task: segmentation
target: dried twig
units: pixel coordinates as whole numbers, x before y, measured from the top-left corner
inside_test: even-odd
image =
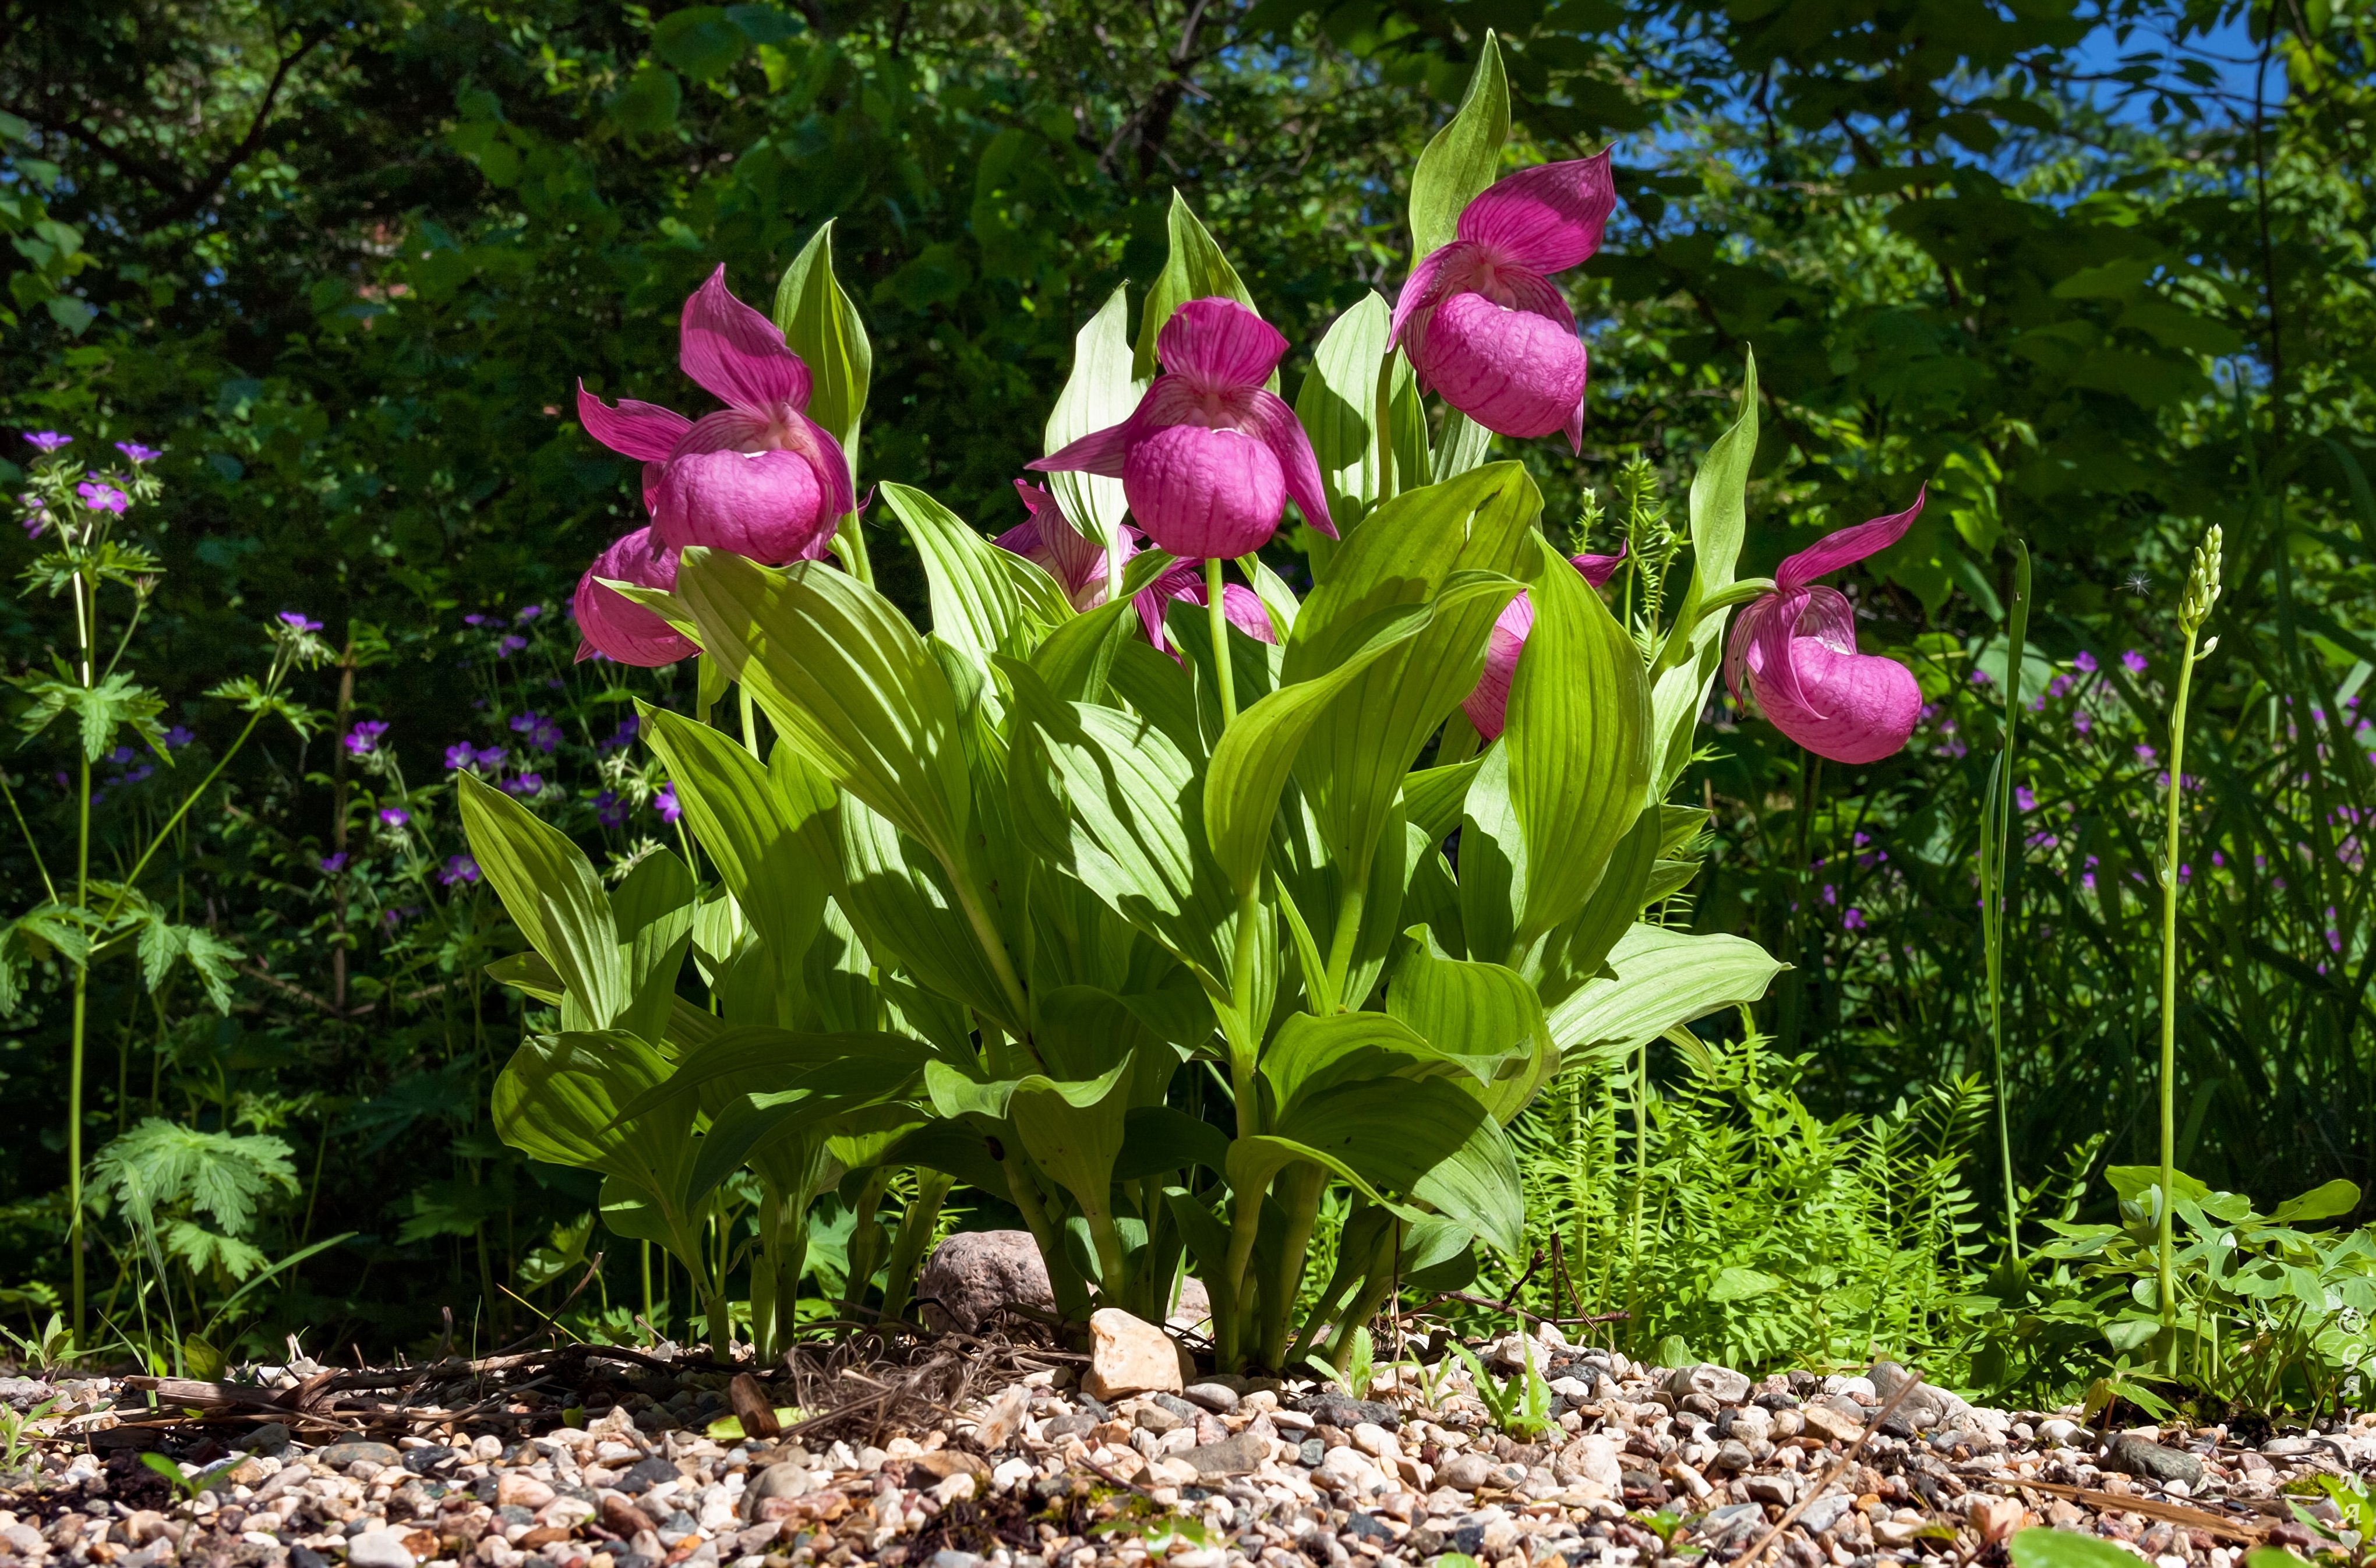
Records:
[[[1923,1380],[1919,1372],[1909,1372],[1906,1382],[1889,1397],[1824,1479],[1807,1489],[1747,1554],[1736,1562],[1735,1568],[1752,1568],[1763,1555],[1824,1491],[1849,1472],[1871,1437],[1889,1420]]]

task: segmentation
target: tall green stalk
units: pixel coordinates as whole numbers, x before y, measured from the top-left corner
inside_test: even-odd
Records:
[[[1218,690],[1224,726],[1234,722],[1236,712],[1233,671],[1228,640],[1228,624],[1224,604],[1223,560],[1214,556],[1204,562],[1204,574],[1207,593],[1207,609]]]
[[[2160,1157],[2157,1296],[2162,1318],[2164,1352],[2171,1371],[2176,1371],[2176,1305],[2173,1267],[2175,1150],[2175,1016],[2177,980],[2177,922],[2180,894],[2180,800],[2183,785],[2184,741],[2193,665],[2217,647],[2216,636],[2197,652],[2196,638],[2220,593],[2222,531],[2215,523],[2195,553],[2179,615],[2182,647],[2169,732],[2164,858],[2160,872],[2163,890],[2160,1071]]]
[[[2015,540],[2014,590],[2009,621],[2002,747],[1990,779],[1979,845],[1983,928],[1997,1128],[2004,1197],[2006,1258],[2011,1264],[2019,1262],[2018,1207],[2009,1127],[2009,1095],[2003,1047],[2003,942],[2014,814],[2014,770],[2032,570],[2026,543]]]

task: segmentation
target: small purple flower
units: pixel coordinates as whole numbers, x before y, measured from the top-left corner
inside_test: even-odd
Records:
[[[2049,683],[2048,695],[2057,699],[2068,694],[2073,688],[2074,683],[2072,677],[2066,674],[2058,674]]]
[[[2099,667],[2096,657],[2089,651],[2082,650],[2075,657],[2073,661],[2075,669],[2084,673],[2095,673]]]
[[[603,827],[615,829],[624,826],[627,818],[629,808],[624,798],[614,791],[606,790],[599,794],[593,802],[598,821]]]
[[[2144,655],[2133,648],[2124,652],[2121,658],[2122,666],[2132,675],[2142,675],[2146,671],[2148,662]]]
[[[361,756],[375,752],[379,740],[390,728],[386,721],[366,720],[356,723],[343,739],[345,749],[352,755]]]
[[[309,619],[301,612],[282,612],[277,619],[291,631],[299,633],[317,633],[323,629],[322,623]]]
[[[534,621],[543,613],[545,606],[533,603],[522,607],[516,614],[516,621],[522,624]]]
[[[675,793],[673,784],[670,783],[662,787],[653,800],[652,807],[665,824],[673,825],[679,820],[682,809]]]
[[[1969,683],[1975,686],[1985,686],[1991,683],[1991,678],[1984,670],[1975,669],[1969,674]]]
[[[114,748],[108,754],[107,761],[121,766],[133,760],[135,754],[130,746],[119,746]]]
[[[465,615],[463,619],[465,624],[474,627],[481,626],[487,624],[487,617],[475,612]]]
[[[177,749],[189,743],[195,739],[194,732],[185,726],[174,725],[168,729],[164,735],[164,743],[169,750]]]
[[[497,649],[498,657],[506,657],[525,649],[529,646],[526,638],[514,635],[508,635],[500,639]]]
[[[533,772],[523,772],[503,782],[502,788],[519,798],[530,798],[541,792],[544,784],[540,773]]]
[[[390,932],[396,931],[419,910],[411,907],[390,908],[384,910],[380,918],[384,929]]]
[[[2037,800],[2030,787],[2026,785],[2017,785],[2014,791],[2014,801],[2018,810],[2025,813],[2037,809]]]
[[[381,809],[377,814],[380,823],[392,829],[403,827],[410,819],[409,811],[401,807],[393,806]]]
[[[324,874],[336,874],[343,870],[349,862],[350,855],[345,851],[339,851],[321,859],[317,864]]]
[[[640,720],[638,716],[631,714],[622,719],[612,732],[601,743],[601,749],[605,751],[616,750],[630,744],[639,733]]]
[[[549,754],[554,752],[561,738],[560,727],[552,719],[529,711],[510,718],[509,727],[516,733],[524,736],[528,745]]]
[[[1860,908],[1851,907],[1844,911],[1842,919],[1843,928],[1849,931],[1861,931],[1867,929],[1867,919]]]
[[[53,454],[72,443],[73,438],[53,430],[24,434],[24,439],[46,454]]]
[[[1826,885],[1821,889],[1820,897],[1823,903],[1827,906],[1835,906],[1837,902],[1837,891],[1835,885]]]
[[[2091,733],[2095,722],[2092,715],[2083,709],[2074,714],[2072,720],[2074,730],[2083,736]]]
[[[469,742],[459,742],[446,748],[444,758],[445,765],[449,771],[459,771],[471,768],[476,764],[476,750]]]
[[[457,854],[449,858],[438,873],[439,883],[448,887],[477,883],[481,877],[480,866],[469,854]]]
[[[505,758],[505,754],[502,747],[489,746],[479,748],[475,754],[476,764],[482,768],[492,768],[501,764]]]
[[[114,444],[116,449],[136,464],[145,464],[162,455],[161,449],[152,448],[137,442],[118,442]]]
[[[2151,745],[2140,742],[2133,747],[2134,754],[2139,761],[2149,762],[2156,760],[2157,754]]]
[[[128,507],[129,498],[124,492],[108,483],[85,481],[77,485],[77,493],[82,499],[87,509],[122,515]]]

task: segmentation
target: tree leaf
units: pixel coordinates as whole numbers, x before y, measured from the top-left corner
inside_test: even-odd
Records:
[[[1467,203],[1494,181],[1510,128],[1509,96],[1496,34],[1489,28],[1455,117],[1429,141],[1419,160],[1410,184],[1409,212],[1414,263],[1455,239],[1457,220]]]

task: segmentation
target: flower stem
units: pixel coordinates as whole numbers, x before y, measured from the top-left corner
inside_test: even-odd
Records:
[[[1228,638],[1229,626],[1224,608],[1223,561],[1216,556],[1203,562],[1217,684],[1225,728],[1235,721],[1236,710],[1233,673]]]
[[[2009,852],[2013,841],[2014,772],[2030,588],[2030,562],[2026,544],[2016,540],[2014,592],[2009,628],[2002,743],[1998,767],[1991,778],[1995,820],[1992,846],[1984,843],[1984,934],[1997,1122],[2005,1209],[2007,1260],[2019,1262],[2018,1206],[2009,1129],[2008,1090],[2003,1051],[2003,967]]]

